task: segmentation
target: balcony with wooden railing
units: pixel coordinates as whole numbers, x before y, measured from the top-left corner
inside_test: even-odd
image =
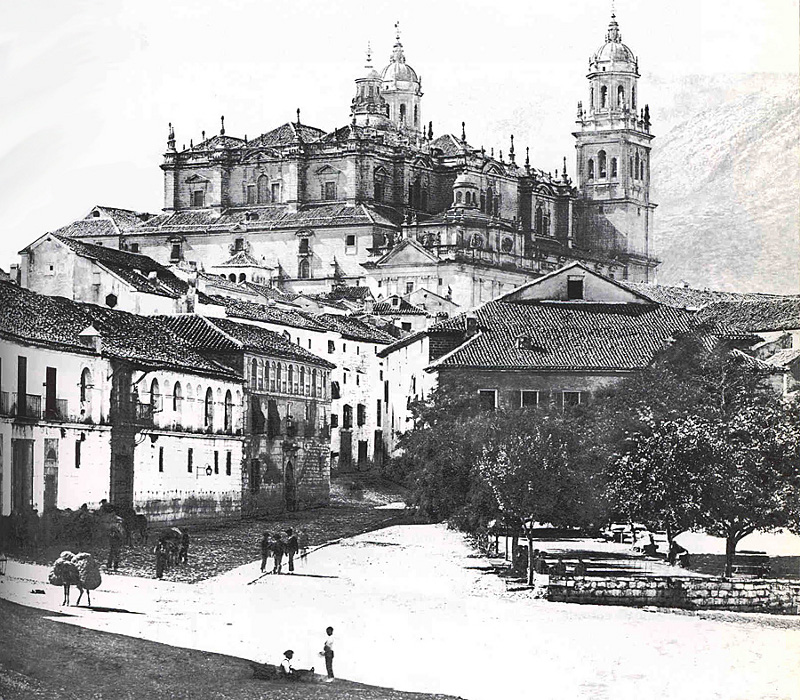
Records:
[[[0,392],[0,415],[12,417],[22,420],[41,420],[42,416],[42,398],[40,395],[22,394],[15,392]]]

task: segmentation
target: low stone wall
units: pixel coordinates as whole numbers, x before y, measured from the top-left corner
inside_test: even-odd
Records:
[[[161,497],[154,495],[134,502],[134,507],[137,512],[146,516],[149,525],[162,525],[195,524],[201,522],[241,518],[241,493],[237,491],[222,493],[214,491],[202,492],[203,491],[182,492],[176,491]]]
[[[551,601],[601,605],[652,606],[692,609],[705,609],[786,614],[800,614],[800,582],[767,579],[747,580],[658,576],[646,577],[595,577],[557,578],[551,576],[547,589],[547,599]]]

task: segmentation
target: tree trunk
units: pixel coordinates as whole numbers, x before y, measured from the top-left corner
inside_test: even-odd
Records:
[[[527,580],[528,585],[533,585],[534,575],[533,548],[533,544],[532,527],[529,527],[527,532],[528,550]]]
[[[516,571],[517,567],[517,560],[518,556],[517,551],[519,536],[515,529],[512,539],[511,550],[512,548],[512,571]]]
[[[726,539],[726,552],[725,569],[724,576],[729,579],[732,575],[733,566],[736,548],[739,538],[735,535],[729,533]]]
[[[666,520],[666,532],[668,543],[668,552],[671,547],[674,536],[670,520]]]

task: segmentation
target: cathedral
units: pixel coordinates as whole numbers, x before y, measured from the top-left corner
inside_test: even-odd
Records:
[[[134,225],[106,227],[102,236],[87,226],[79,237],[146,255],[162,263],[224,276],[230,280],[266,283],[291,293],[322,294],[340,287],[367,286],[378,300],[423,289],[469,308],[575,260],[615,279],[652,283],[656,266],[651,233],[655,205],[650,200],[650,120],[648,107],[638,108],[639,61],[623,40],[613,14],[602,45],[589,59],[588,93],[578,106],[575,132],[577,184],[567,175],[566,158],[561,173],[538,170],[511,142],[505,156],[470,145],[463,122],[458,134],[434,135],[431,122],[424,122],[422,79],[408,62],[398,29],[388,65],[376,69],[368,52],[365,70],[356,79],[348,124],[330,131],[302,123],[299,109],[296,119],[252,139],[227,135],[222,117],[219,133],[179,147],[171,124],[163,162],[164,208],[159,216],[140,215]],[[89,216],[104,217],[97,208]]]

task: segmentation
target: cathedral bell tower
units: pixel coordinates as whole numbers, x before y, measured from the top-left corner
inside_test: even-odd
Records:
[[[578,102],[576,141],[578,186],[582,198],[579,246],[617,259],[625,265],[625,273],[631,281],[654,281],[654,270],[658,262],[654,254],[652,235],[653,213],[656,205],[650,202],[650,161],[651,143],[649,105],[638,109],[638,60],[630,49],[623,43],[616,17],[612,14],[605,42],[589,60],[589,93],[587,107]]]
[[[422,130],[421,97],[422,97],[421,80],[413,69],[406,62],[402,44],[400,40],[399,22],[396,26],[396,39],[390,63],[384,68],[381,75],[382,83],[382,95],[387,105],[387,117],[401,130],[420,134]]]

